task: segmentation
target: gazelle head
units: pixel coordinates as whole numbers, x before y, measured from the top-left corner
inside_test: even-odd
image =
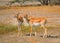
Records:
[[[23,18],[25,19],[23,20],[29,23],[29,19],[28,14],[24,14]]]
[[[26,18],[28,18],[28,14],[24,14],[24,18],[28,19]]]
[[[19,12],[13,17],[17,18],[17,21],[23,22],[23,18],[20,14]]]

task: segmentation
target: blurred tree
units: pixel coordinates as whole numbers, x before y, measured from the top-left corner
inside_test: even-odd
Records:
[[[60,0],[49,0],[49,4],[52,5],[60,5]]]
[[[42,4],[43,5],[48,5],[48,0],[39,0]]]
[[[43,5],[43,0],[37,0],[42,3],[40,4]]]
[[[60,0],[14,0],[10,2],[10,5],[15,2],[22,3],[24,3],[26,1],[31,1],[29,2],[37,1],[41,2],[41,5],[60,5]]]
[[[15,2],[19,2],[19,0],[15,0]]]

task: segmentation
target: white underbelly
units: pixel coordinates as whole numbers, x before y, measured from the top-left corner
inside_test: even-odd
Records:
[[[33,23],[32,25],[36,26],[40,25],[40,23]]]

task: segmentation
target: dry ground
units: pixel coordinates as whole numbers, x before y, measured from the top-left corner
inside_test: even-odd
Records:
[[[32,7],[28,6],[30,7],[11,7],[10,9],[6,9],[0,10],[0,24],[12,24],[16,25],[17,23],[16,18],[13,17],[16,15],[19,11],[21,15],[24,14],[32,15],[36,17],[46,17],[48,21],[47,25],[50,26],[54,26],[58,27],[54,29],[50,29],[48,30],[48,34],[52,35],[52,36],[45,38],[40,37],[43,33],[43,29],[41,33],[37,33],[39,34],[35,37],[36,36],[28,37],[30,36],[17,37],[16,38],[16,33],[12,33],[8,34],[0,35],[0,43],[60,43],[60,26],[59,28],[60,24],[60,6],[38,6]]]
[[[48,30],[49,32],[48,33],[52,36],[49,36],[46,38],[41,37],[43,33],[42,32],[37,34],[37,36],[33,36],[31,37],[23,35],[24,36],[17,37],[17,34],[16,33],[12,33],[1,35],[0,36],[0,43],[60,43],[60,29],[51,29],[53,30]],[[42,29],[42,31],[43,31],[43,30]]]

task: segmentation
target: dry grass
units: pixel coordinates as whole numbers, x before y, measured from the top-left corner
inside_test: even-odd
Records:
[[[16,34],[18,30],[17,26],[11,25],[0,25],[0,34],[4,34],[12,32],[16,32]],[[23,26],[22,24],[22,31],[21,29],[22,33],[29,33],[30,31],[30,26]],[[34,26],[33,28],[33,32],[35,32],[35,31],[39,33],[40,32],[44,29],[43,28],[38,26]],[[49,30],[50,29],[55,29],[56,27],[49,26],[45,27]]]
[[[16,33],[17,31],[17,26],[9,25],[0,25],[0,34],[4,34],[15,31]]]

